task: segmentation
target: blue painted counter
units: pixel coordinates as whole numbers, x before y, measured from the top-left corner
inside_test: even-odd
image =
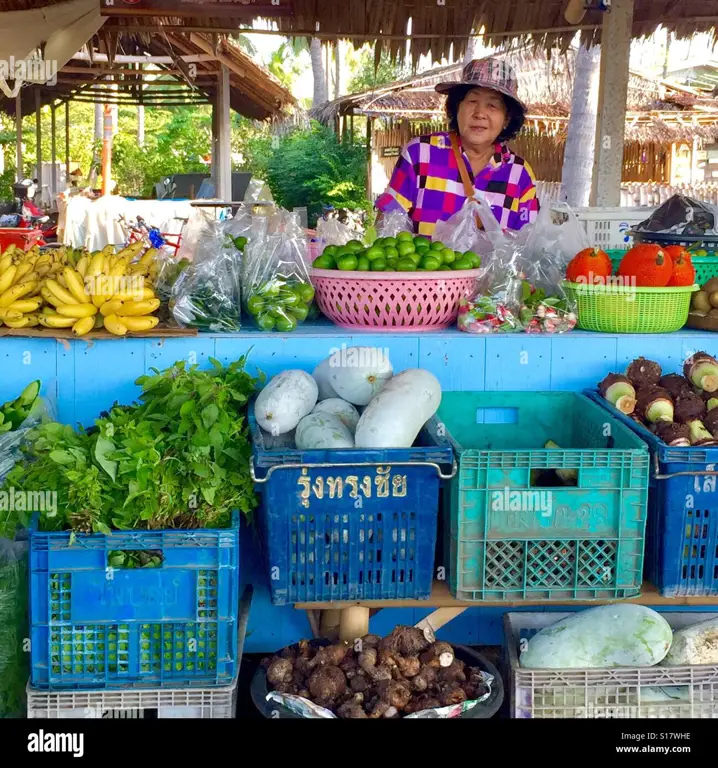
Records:
[[[43,393],[55,401],[60,422],[90,426],[99,413],[116,402],[131,403],[140,392],[133,381],[152,368],[164,369],[180,359],[204,365],[210,356],[226,363],[248,354],[248,371],[263,370],[269,377],[288,367],[309,370],[343,344],[385,347],[396,371],[409,367],[423,367],[435,373],[445,390],[580,390],[594,385],[610,371],[622,371],[631,360],[640,355],[659,361],[666,372],[678,372],[685,358],[699,349],[718,356],[718,335],[693,330],[665,335],[613,335],[575,331],[561,336],[536,336],[523,334],[469,335],[454,329],[443,332],[390,334],[345,332],[333,325],[303,325],[295,333],[282,335],[249,330],[229,335],[204,334],[193,338],[156,338],[89,341],[7,337],[0,339],[0,402],[15,396],[32,378],[43,380]],[[243,579],[254,584],[255,592],[246,647],[247,652],[269,652],[311,633],[304,613],[289,607],[272,607],[260,552],[253,530],[243,530]],[[442,630],[444,639],[473,644],[501,644],[503,608],[477,608],[467,611]],[[372,620],[372,631],[381,633],[390,631],[396,623],[415,623],[431,609],[394,609],[380,611]]]

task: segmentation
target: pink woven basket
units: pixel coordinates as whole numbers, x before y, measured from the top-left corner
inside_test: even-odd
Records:
[[[316,293],[316,299],[322,312],[336,324],[347,329],[393,332],[427,331],[445,329],[457,320],[460,297],[474,293],[480,269],[468,270],[404,273],[344,271],[313,269],[311,274]]]

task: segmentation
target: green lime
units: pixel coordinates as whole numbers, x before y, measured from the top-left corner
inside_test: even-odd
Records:
[[[472,269],[473,266],[471,261],[465,257],[460,258],[462,259],[458,259],[453,263],[452,268],[455,270],[465,270]]]
[[[301,303],[301,299],[296,292],[290,289],[285,289],[280,292],[278,300],[282,305],[292,307],[300,303]]]
[[[399,242],[413,242],[414,238],[413,233],[406,231],[402,231],[397,234],[396,239]]]
[[[275,326],[277,331],[284,332],[290,332],[296,329],[297,325],[297,321],[290,313],[277,319]]]
[[[397,249],[400,257],[403,257],[415,252],[415,247],[413,243],[403,242],[399,244]]]
[[[372,243],[370,247],[373,246],[382,247],[384,242],[385,238],[381,237],[379,237]]]
[[[387,258],[398,258],[400,254],[396,246],[388,246],[384,248],[385,254]]]
[[[445,248],[444,244],[439,241],[434,241],[436,242],[432,242],[430,248],[435,251],[439,251],[439,252],[445,249]]]
[[[407,272],[416,270],[416,264],[412,259],[408,258],[404,258],[399,260],[396,267],[397,271],[403,271]]]
[[[329,255],[323,254],[314,261],[312,266],[317,269],[335,269],[336,265],[333,257]]]
[[[256,321],[258,327],[262,330],[268,331],[272,330],[275,326],[275,319],[272,315],[267,313],[259,316]]]
[[[420,253],[425,253],[430,251],[430,247],[425,243],[421,243],[417,246],[415,246],[415,250]]]
[[[445,265],[441,265],[438,269],[438,271],[451,271],[451,266],[444,264]]]
[[[464,252],[463,257],[469,259],[472,264],[477,268],[481,265],[481,259],[479,255],[474,252],[469,250],[469,251]]]
[[[358,264],[358,260],[356,256],[352,255],[346,255],[339,258],[337,264],[339,270],[346,271],[352,271],[357,269]]]
[[[344,247],[350,250],[351,252],[356,253],[364,249],[364,246],[359,240],[353,239],[346,243]]]
[[[248,299],[247,304],[247,308],[249,312],[253,315],[260,315],[264,307],[264,303],[263,298],[257,295],[253,295]]]
[[[413,242],[414,246],[418,246],[425,243],[427,247],[431,247],[431,243],[429,239],[425,237],[421,236],[417,236],[413,238]]]
[[[293,307],[290,313],[292,317],[294,317],[298,323],[306,320],[309,310],[307,306],[303,305],[298,305],[300,306]]]
[[[396,272],[397,270],[395,265],[393,264],[394,265],[389,265],[382,271],[387,272]]]
[[[411,259],[414,263],[417,267],[420,263],[424,254],[417,252],[413,252],[408,254],[404,258]]]
[[[441,266],[441,262],[439,258],[434,256],[427,256],[422,259],[421,266],[429,271],[436,271]]]
[[[370,263],[369,259],[365,256],[361,256],[358,258],[357,269],[359,271],[368,271],[370,268]]]
[[[374,271],[384,271],[387,265],[385,258],[381,257],[377,258],[370,262],[371,270]]]
[[[315,290],[313,286],[307,283],[300,283],[295,286],[295,291],[300,297],[302,301],[307,303],[311,302],[314,298],[315,294]]]
[[[392,247],[396,247],[398,243],[397,238],[395,237],[385,237],[382,246],[383,248]]]
[[[338,246],[334,245],[328,245],[323,251],[321,255],[324,256],[331,256],[333,257],[336,253],[338,249]]]
[[[455,253],[452,249],[445,248],[440,252],[440,256],[444,264],[452,264],[457,258]]]
[[[365,254],[369,261],[379,258],[385,258],[385,254],[383,249],[375,244],[370,248],[369,248]]]

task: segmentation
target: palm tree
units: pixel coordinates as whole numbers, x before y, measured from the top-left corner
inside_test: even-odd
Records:
[[[326,84],[325,69],[323,59],[323,54],[321,41],[317,38],[312,38],[309,49],[312,65],[314,87],[312,107],[316,107],[328,100],[328,94]]]
[[[572,207],[584,207],[589,205],[592,181],[596,132],[599,76],[600,72],[600,49],[597,45],[590,48],[580,45],[576,57],[574,83],[571,110],[565,149],[562,173],[562,199]]]

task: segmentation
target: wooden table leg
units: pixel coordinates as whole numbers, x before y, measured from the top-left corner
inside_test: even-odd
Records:
[[[369,632],[370,608],[359,606],[349,606],[341,609],[340,615],[339,632],[339,639],[343,641],[351,642],[356,639],[362,637]]]

